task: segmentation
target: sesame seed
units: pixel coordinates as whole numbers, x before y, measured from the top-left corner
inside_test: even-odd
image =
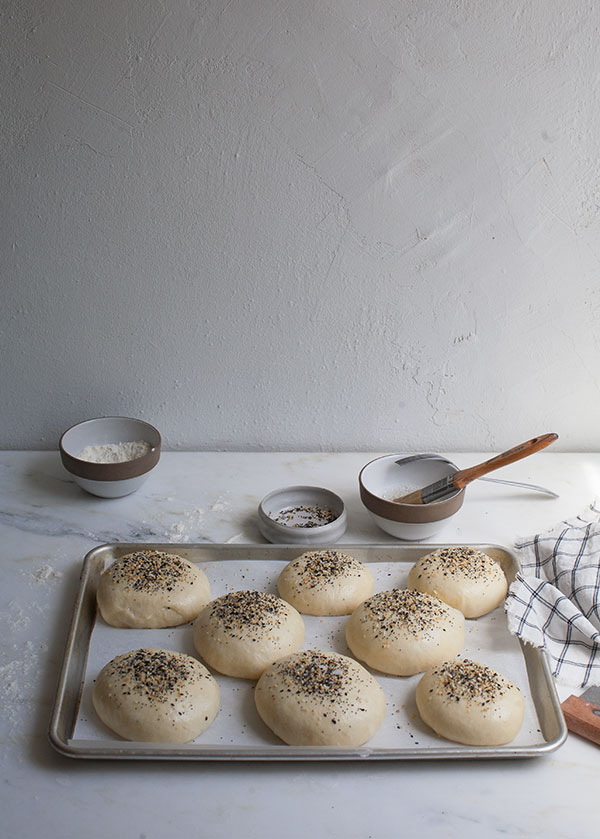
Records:
[[[312,588],[323,587],[332,579],[349,577],[362,571],[362,566],[359,561],[338,551],[330,550],[308,552],[292,562],[299,577],[296,588],[300,591],[306,588]]]
[[[115,583],[138,592],[152,593],[165,590],[171,591],[176,584],[188,583],[193,585],[194,575],[188,564],[180,557],[156,550],[134,552],[122,557],[114,562],[109,568],[107,572]]]
[[[433,669],[432,674],[438,677],[440,684],[439,693],[450,700],[458,701],[463,700],[471,701],[484,706],[500,698],[511,685],[499,673],[484,665],[466,659],[459,662],[457,661],[447,662]]]
[[[442,621],[446,621],[451,614],[449,607],[437,598],[432,595],[408,589],[396,589],[378,593],[364,602],[361,622],[374,624],[378,638],[388,638],[396,633],[399,629],[403,629],[413,635],[417,636],[430,629],[436,624]]]
[[[199,671],[201,666],[188,656],[164,650],[138,649],[113,659],[107,666],[107,675],[111,678],[118,680],[125,691],[143,696],[153,702],[158,703],[181,698],[189,693],[188,687],[202,678],[211,678]]]
[[[497,562],[479,550],[467,547],[455,547],[441,549],[423,557],[417,562],[420,572],[419,577],[434,569],[439,570],[440,566],[443,576],[455,578],[482,581],[488,581],[491,575],[497,574],[500,568]]]
[[[243,590],[229,593],[214,600],[210,606],[210,620],[218,621],[223,628],[233,633],[238,632],[245,634],[248,630],[257,631],[261,634],[281,626],[281,620],[287,613],[290,608],[284,601],[272,594],[249,590]]]
[[[279,693],[290,693],[302,699],[310,699],[322,707],[322,717],[328,720],[332,725],[336,725],[341,714],[350,712],[354,714],[367,711],[364,707],[358,708],[353,704],[354,700],[349,698],[349,694],[355,695],[356,689],[367,684],[358,667],[353,667],[353,661],[342,655],[314,650],[299,652],[274,664],[272,677],[280,687]]]
[[[291,506],[281,510],[275,514],[269,513],[269,517],[275,521],[286,526],[305,528],[312,528],[322,526],[330,523],[334,521],[338,518],[338,514],[334,512],[329,508],[315,505],[310,506],[304,505]]]

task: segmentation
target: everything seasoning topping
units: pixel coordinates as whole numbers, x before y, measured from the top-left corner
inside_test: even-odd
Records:
[[[334,550],[325,550],[306,553],[292,563],[295,565],[300,578],[298,582],[301,588],[314,588],[325,585],[331,578],[347,577],[361,570],[361,564],[353,558]]]
[[[301,652],[289,657],[278,665],[279,674],[286,690],[294,693],[338,702],[346,696],[351,676],[349,664],[342,656],[327,654],[317,650]]]
[[[285,508],[274,514],[269,512],[268,516],[276,522],[290,527],[311,528],[322,526],[330,523],[337,519],[338,515],[329,508],[315,505],[311,506],[297,505],[297,506]]]
[[[431,595],[417,591],[406,589],[396,589],[378,593],[363,603],[364,616],[360,620],[376,624],[377,630],[376,637],[388,637],[395,634],[400,629],[405,630],[414,635],[418,635],[431,629],[434,624],[441,621],[447,621],[450,615],[449,607],[437,598]]]
[[[423,574],[433,569],[442,571],[443,576],[457,577],[461,579],[480,580],[488,579],[492,575],[498,574],[500,568],[496,562],[481,551],[467,547],[454,547],[441,549],[421,558],[418,563]]]
[[[111,662],[109,666],[112,676],[119,680],[123,689],[146,697],[153,702],[173,701],[185,695],[191,680],[201,678],[204,674],[194,673],[196,663],[187,656],[163,650],[139,649],[118,657]]]
[[[248,629],[257,630],[265,630],[281,625],[281,617],[287,613],[288,607],[286,603],[275,595],[249,590],[244,590],[230,593],[216,599],[211,605],[211,618],[219,621],[224,629],[231,631]]]
[[[193,584],[194,578],[189,566],[182,558],[156,550],[134,552],[127,555],[114,562],[108,570],[113,581],[135,591],[150,593],[162,591],[171,591],[176,583],[186,583]]]
[[[459,701],[461,700],[472,701],[484,706],[500,698],[511,685],[498,673],[486,666],[466,659],[460,662],[454,661],[445,663],[435,668],[432,672],[439,678],[441,686],[437,692],[451,700]]]

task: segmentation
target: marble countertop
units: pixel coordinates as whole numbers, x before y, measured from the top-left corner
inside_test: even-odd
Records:
[[[47,740],[48,722],[83,557],[93,546],[111,541],[212,542],[263,543],[255,519],[260,498],[280,486],[305,483],[329,487],[345,499],[349,527],[340,543],[396,543],[373,524],[358,496],[357,474],[374,453],[165,453],[146,484],[135,495],[109,501],[88,495],[73,483],[54,452],[0,452],[0,532],[3,568],[0,595],[0,681],[2,757],[2,811],[6,837],[124,836],[143,839],[181,834],[209,839],[224,837],[354,837],[429,836],[462,837],[543,835],[547,838],[595,835],[598,821],[597,788],[600,781],[600,748],[572,734],[558,751],[536,759],[474,762],[423,761],[340,764],[155,763],[71,760],[53,751]],[[544,485],[561,494],[558,499],[484,482],[470,485],[463,510],[431,541],[496,543],[511,546],[515,537],[545,530],[558,521],[576,514],[600,494],[600,454],[542,453],[503,469],[499,477]],[[452,453],[452,459],[463,468],[486,458],[481,453]],[[573,691],[559,686],[561,700]]]

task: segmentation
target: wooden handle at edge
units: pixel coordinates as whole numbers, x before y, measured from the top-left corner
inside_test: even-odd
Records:
[[[455,487],[461,488],[476,479],[490,472],[528,456],[541,450],[558,439],[558,435],[554,433],[548,433],[531,439],[498,455],[491,459],[475,466],[456,472],[453,481]]]
[[[581,698],[575,696],[571,696],[561,704],[562,710],[569,730],[599,745],[600,745],[600,716],[593,712],[598,711],[595,706]]]

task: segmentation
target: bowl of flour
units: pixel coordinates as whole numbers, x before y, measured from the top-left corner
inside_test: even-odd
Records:
[[[161,435],[155,427],[142,420],[125,417],[99,417],[76,424],[65,431],[60,439],[59,446],[62,463],[75,482],[92,495],[109,498],[121,497],[132,493],[142,485],[159,461],[161,446]]]

